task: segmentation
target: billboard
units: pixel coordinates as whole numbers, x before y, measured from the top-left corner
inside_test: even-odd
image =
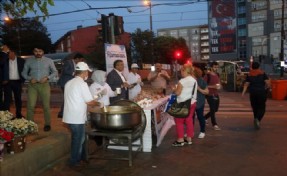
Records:
[[[214,0],[210,2],[209,3],[209,22],[210,40],[211,54],[217,54],[232,53],[236,52],[236,25],[237,27],[236,20],[236,11],[235,6],[236,1],[232,0]]]
[[[127,76],[129,72],[129,70],[127,60],[126,50],[124,45],[109,44],[105,43],[105,50],[106,66],[106,70],[108,74],[114,67],[113,66],[114,61],[118,60],[122,60],[124,64],[124,68],[125,67],[123,72],[124,76],[128,77]]]

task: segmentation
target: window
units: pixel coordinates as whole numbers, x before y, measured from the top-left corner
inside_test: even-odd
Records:
[[[255,1],[253,2],[252,3],[252,9],[254,10],[258,10],[267,8],[267,2],[265,1],[256,1],[258,2]]]
[[[166,32],[158,32],[158,36],[166,36],[167,35]]]
[[[196,40],[195,41],[199,40],[199,36],[192,36],[192,40]]]
[[[251,20],[252,18],[252,22],[255,22],[267,20],[267,12],[268,11],[265,10],[261,11],[253,12],[252,15]]]
[[[270,5],[276,5],[280,4],[281,6],[282,0],[270,0]]]
[[[252,44],[255,45],[260,45],[261,47],[262,39],[261,37],[253,37],[252,40]]]
[[[246,40],[239,40],[239,47],[246,47]]]
[[[281,29],[281,22],[275,22],[274,25],[274,31],[280,31]]]
[[[246,18],[238,18],[238,25],[245,25],[246,23]]]
[[[198,34],[198,29],[192,29],[191,32],[193,34]]]
[[[170,36],[173,37],[177,38],[178,36],[177,30],[171,30],[170,32]]]
[[[280,37],[278,36],[276,36],[272,39],[275,41],[280,40]]]
[[[239,29],[238,32],[238,36],[240,37],[248,35],[247,34],[246,29]]]
[[[245,51],[240,51],[240,53],[239,57],[242,58],[247,58],[247,52]]]
[[[180,29],[179,32],[179,36],[188,36],[188,34],[187,29]]]
[[[246,9],[245,6],[241,6],[239,7],[238,8],[238,14],[242,14],[246,13]]]

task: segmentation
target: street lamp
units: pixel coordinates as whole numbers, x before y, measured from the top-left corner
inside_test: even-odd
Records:
[[[153,30],[152,21],[152,5],[151,0],[145,0],[144,3],[146,6],[149,6],[150,18],[150,32],[154,31]]]
[[[153,50],[153,44],[154,46],[153,41],[153,35],[152,35],[153,33],[152,17],[152,5],[151,0],[144,0],[144,4],[147,6],[149,6],[150,20],[150,26],[151,38],[152,36],[151,40],[151,56],[152,64],[151,68],[153,71],[154,67],[154,60],[153,53],[154,55]]]

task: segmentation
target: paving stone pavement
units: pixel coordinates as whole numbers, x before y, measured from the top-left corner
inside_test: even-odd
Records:
[[[133,167],[128,167],[128,161],[91,159],[89,165],[79,170],[74,170],[68,167],[67,163],[69,156],[69,152],[64,152],[62,155],[31,175],[44,176],[98,176],[108,175],[110,176],[127,175],[131,176],[136,175],[144,176],[149,175],[184,175],[205,176],[214,175],[227,176],[232,175],[236,176],[255,175],[268,176],[272,175],[281,176],[286,175],[286,170],[287,154],[286,150],[287,142],[286,138],[287,110],[287,100],[280,101],[276,100],[268,99],[267,106],[267,111],[263,120],[261,129],[257,131],[253,129],[253,123],[252,114],[247,95],[242,98],[239,92],[227,92],[221,91],[221,103],[217,118],[222,131],[214,131],[209,124],[206,129],[206,137],[203,139],[196,138],[199,132],[199,127],[197,119],[195,122],[195,137],[191,146],[177,147],[172,147],[171,144],[176,138],[175,130],[174,126],[169,130],[162,143],[159,147],[153,146],[152,152],[148,153],[144,152],[138,152],[133,158]],[[52,120],[52,131],[47,133],[43,131],[43,116],[40,102],[37,106],[35,116],[35,120],[39,125],[39,135],[29,136],[27,147],[31,149],[35,145],[34,141],[40,141],[43,139],[54,141],[53,135],[65,136],[69,135],[69,131],[57,116],[62,99],[62,95],[58,87],[53,87],[52,92],[51,104]],[[105,152],[97,146],[91,139],[90,143],[91,155],[100,156],[107,154],[111,156],[126,156],[128,152],[119,150],[108,150]],[[55,151],[59,148],[69,146],[70,142],[68,137],[64,137],[61,145],[53,146]],[[24,155],[26,151],[24,153],[6,157],[9,162],[15,162],[20,155]],[[25,114],[26,109],[24,104],[23,115]],[[23,172],[16,175],[28,175]],[[49,156],[50,154],[44,152],[44,156]],[[23,99],[25,105],[25,93]],[[26,165],[18,168],[27,167]]]

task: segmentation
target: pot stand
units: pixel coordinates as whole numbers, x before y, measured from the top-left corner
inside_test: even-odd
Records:
[[[142,151],[143,149],[143,139],[142,135],[143,135],[142,129],[138,128],[134,130],[113,131],[102,131],[96,130],[94,129],[88,132],[87,133],[86,137],[89,139],[89,138],[93,139],[93,137],[98,136],[103,136],[103,146],[102,144],[103,149],[106,149],[108,145],[109,146],[128,146],[128,156],[127,158],[123,158],[105,157],[96,157],[93,155],[87,157],[90,159],[103,159],[122,160],[128,160],[129,162],[129,166],[132,166],[132,147],[138,147],[136,151]],[[114,144],[110,143],[110,139],[106,141],[105,137],[112,138],[125,138],[129,141],[128,142],[127,144]],[[135,136],[139,135],[139,134],[140,132],[140,136],[139,136],[140,140],[140,144],[133,144],[132,141],[133,140]],[[88,141],[90,140],[86,140],[86,141],[90,142]],[[89,146],[88,143],[87,146]]]

